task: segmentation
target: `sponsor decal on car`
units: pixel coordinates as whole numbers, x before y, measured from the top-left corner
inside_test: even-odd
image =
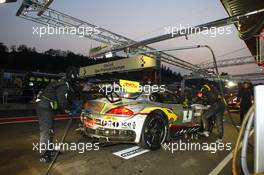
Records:
[[[85,122],[87,128],[88,127],[93,127],[95,125],[96,121],[97,120],[93,119],[87,118]]]
[[[86,123],[87,128],[88,127],[92,127],[96,125],[97,125],[113,128],[130,129],[136,129],[136,124],[135,120],[134,122],[121,121],[123,122],[117,121],[116,122],[117,118],[113,117],[109,116],[111,117],[106,116],[106,117],[103,118],[106,119],[114,119],[114,121],[112,120],[104,120],[93,118],[87,118],[85,123]]]
[[[101,125],[104,126],[115,128],[118,128],[120,124],[118,123],[120,122],[109,120],[102,120]]]
[[[190,128],[182,129],[178,131],[174,132],[176,133],[171,134],[171,138],[172,137],[185,134],[198,132],[200,128],[196,127],[194,128]]]
[[[106,120],[110,120],[115,121],[119,120],[118,117],[110,116],[104,116],[103,119]]]
[[[134,122],[125,122],[127,121],[121,122],[109,120],[101,120],[99,124],[99,122],[95,124],[97,124],[103,126],[114,128],[130,129],[134,129],[136,128],[136,124],[135,120]]]
[[[87,118],[86,121],[86,126],[89,127],[93,127],[95,125],[101,125],[102,121],[100,119],[92,118]]]
[[[120,79],[119,84],[120,82],[121,87],[123,87],[127,92],[131,92],[133,93],[138,92],[138,91],[140,84],[139,82],[124,80]]]
[[[135,129],[136,127],[136,122],[121,122],[121,128],[123,128],[128,129],[126,128],[131,129]]]

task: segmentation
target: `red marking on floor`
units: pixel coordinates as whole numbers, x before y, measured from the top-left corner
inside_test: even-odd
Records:
[[[0,117],[0,124],[11,123],[29,122],[33,122],[38,121],[38,117],[36,116],[28,116],[26,117]],[[61,115],[57,115],[55,116],[55,120],[62,120],[71,118],[68,116],[70,115],[65,114]],[[73,115],[75,116],[71,116],[74,118],[79,118],[79,115]]]

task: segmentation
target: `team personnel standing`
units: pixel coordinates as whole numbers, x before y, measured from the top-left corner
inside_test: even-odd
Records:
[[[218,89],[214,86],[211,84],[207,83],[203,85],[198,94],[198,97],[203,98],[205,103],[205,104],[210,105],[209,109],[206,111],[205,112],[202,117],[203,117],[204,131],[202,134],[207,137],[209,137],[210,131],[213,126],[213,121],[216,125],[217,129],[217,138],[216,142],[221,142],[223,137],[224,132],[223,125],[223,114],[225,110],[225,105],[220,95],[220,93]]]
[[[240,89],[239,89],[237,101],[238,101],[238,105],[240,105],[240,124],[242,124],[243,120],[243,119],[245,115],[248,111],[252,104],[253,100],[253,88],[251,87],[251,83],[249,81],[245,81]]]
[[[65,113],[69,113],[71,108],[69,104],[69,93],[72,92],[72,89],[79,74],[79,70],[75,67],[71,67],[66,70],[66,78],[60,80],[56,82],[52,82],[38,94],[36,101],[36,111],[39,118],[40,140],[41,151],[40,154],[40,162],[45,162],[43,163],[49,162],[54,154],[54,150],[49,147],[53,140],[54,130],[54,111],[60,111]]]

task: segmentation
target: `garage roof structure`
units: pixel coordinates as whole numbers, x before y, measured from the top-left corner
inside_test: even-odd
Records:
[[[240,36],[240,38],[244,40],[250,51],[251,51],[252,55],[257,55],[256,50],[257,50],[256,37],[256,36],[260,35],[260,34],[264,27],[264,17],[263,13],[258,13],[260,14],[253,15],[247,18],[244,18],[237,23],[235,24],[239,32]],[[259,10],[264,8],[264,1],[256,0],[221,0],[221,1],[229,16],[233,16],[246,13],[252,11]]]

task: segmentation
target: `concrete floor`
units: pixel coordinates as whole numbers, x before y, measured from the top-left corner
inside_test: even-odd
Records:
[[[174,174],[183,175],[200,175],[209,174],[231,151],[219,151],[214,154],[207,151],[179,151],[172,153],[163,149],[148,152],[139,156],[126,160],[113,155],[112,153],[120,150],[134,146],[133,144],[116,144],[109,146],[102,147],[97,151],[87,151],[83,153],[79,153],[75,151],[68,151],[61,154],[58,158],[50,174],[59,175],[64,174],[68,175],[72,174],[76,175],[89,174],[94,174],[98,175],[105,174],[126,175],[135,174],[142,174],[146,175],[163,174],[170,175]],[[38,142],[38,126],[36,122],[34,123],[25,123],[0,125],[0,136],[1,140],[0,145],[0,174],[11,175],[17,174],[24,175],[34,174],[35,175],[44,174],[49,164],[43,164],[39,163],[39,156],[37,151],[33,151],[33,143]],[[90,139],[85,139],[79,134],[74,131],[77,127],[78,121],[75,119],[66,140],[68,142],[90,142]],[[225,135],[223,141],[226,143],[231,141],[233,149],[237,134],[233,126],[229,124],[228,119],[226,119],[225,126]],[[56,121],[55,139],[59,140],[63,134],[67,121]],[[211,138],[204,138],[200,136],[198,140],[189,138],[191,142],[211,142],[215,140],[216,136],[213,134]],[[231,174],[231,166],[230,163],[219,173],[224,175]],[[171,142],[176,142],[180,140],[175,140]]]

